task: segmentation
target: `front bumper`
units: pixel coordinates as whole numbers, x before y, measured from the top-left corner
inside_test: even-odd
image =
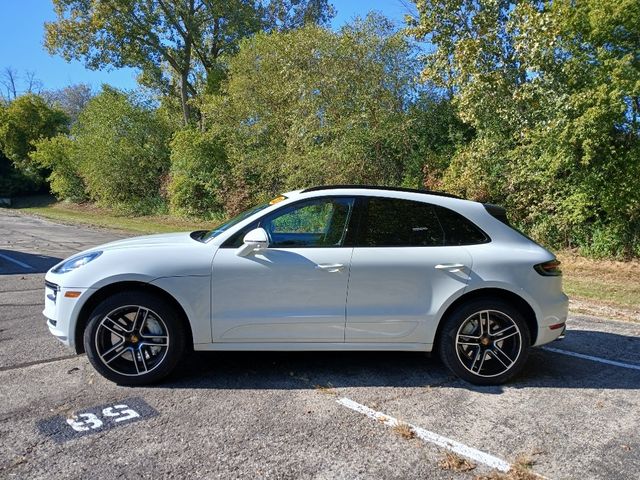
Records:
[[[75,347],[75,341],[73,333],[75,329],[75,320],[81,306],[86,298],[88,289],[84,288],[66,288],[49,281],[45,281],[45,294],[43,315],[46,317],[49,331],[65,345],[71,347]],[[79,292],[74,293],[69,296],[71,292]]]

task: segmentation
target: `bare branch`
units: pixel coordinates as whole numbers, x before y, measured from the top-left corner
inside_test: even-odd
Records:
[[[26,92],[29,93],[40,94],[43,86],[43,84],[36,76],[35,71],[26,71],[25,75],[26,85]]]
[[[4,86],[7,92],[6,98],[10,101],[17,97],[17,83],[18,75],[16,70],[11,67],[5,67],[5,68],[0,79],[0,83]]]
[[[409,16],[410,17],[415,20],[419,20],[419,13],[415,4],[415,3],[411,2],[407,0],[397,0],[398,3],[403,7],[405,15]]]

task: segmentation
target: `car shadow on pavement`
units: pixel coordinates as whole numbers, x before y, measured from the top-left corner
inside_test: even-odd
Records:
[[[44,273],[63,259],[60,258],[12,250],[0,249],[0,275],[30,274],[37,273]]]
[[[162,388],[197,389],[318,389],[326,392],[333,388],[368,387],[391,387],[395,388],[436,387],[458,388],[490,394],[499,394],[508,389],[534,388],[625,389],[640,389],[640,371],[601,363],[534,348],[522,373],[506,385],[494,387],[480,387],[464,382],[448,372],[436,356],[432,358],[422,353],[390,352],[194,352],[169,379],[158,386]],[[574,330],[569,332],[571,342],[556,342],[553,347],[639,365],[640,338],[601,332]],[[615,356],[624,352],[619,347],[625,343],[629,355],[635,354],[636,362]],[[609,354],[588,353],[591,344],[597,344]]]

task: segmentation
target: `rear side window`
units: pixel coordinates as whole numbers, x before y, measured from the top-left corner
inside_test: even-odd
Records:
[[[421,202],[398,199],[373,197],[368,199],[368,206],[361,224],[358,245],[368,247],[418,247],[441,246],[457,246],[484,243],[490,240],[482,231],[466,218],[450,209]]]
[[[435,210],[444,232],[444,245],[449,246],[456,246],[478,244],[485,243],[490,240],[482,231],[466,218],[450,209],[438,206],[434,206]]]
[[[362,227],[359,245],[371,247],[435,246],[442,246],[444,241],[444,234],[432,205],[424,203],[390,198],[369,198],[368,207]]]

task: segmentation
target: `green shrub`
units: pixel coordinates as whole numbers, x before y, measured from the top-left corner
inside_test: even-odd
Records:
[[[408,106],[419,90],[414,49],[402,34],[396,31],[389,21],[375,14],[335,32],[314,25],[286,32],[260,33],[242,42],[239,52],[229,60],[229,74],[219,94],[205,97],[202,108],[205,126],[223,140],[232,175],[225,180],[225,208],[229,213],[243,202],[256,203],[286,191],[320,184],[339,183],[400,184],[405,176],[403,170],[405,161],[417,151]]]
[[[228,170],[224,149],[220,143],[209,134],[191,129],[176,132],[171,143],[171,158],[170,181],[168,189],[168,193],[171,212],[183,216],[195,216],[205,218],[214,218],[220,215],[224,203],[223,182],[224,177]]]
[[[12,197],[17,195],[35,192],[42,187],[42,179],[37,175],[30,175],[16,168],[13,163],[0,152],[0,197]]]
[[[108,87],[103,87],[103,91],[89,102],[72,128],[72,135],[75,145],[72,162],[78,165],[80,176],[85,180],[87,196],[102,206],[111,208],[118,212],[145,214],[162,212],[165,208],[160,192],[162,181],[169,169],[169,148],[170,129],[149,105],[144,104],[133,95],[124,93]]]
[[[75,146],[74,142],[68,137],[63,135],[59,135],[52,138],[40,140],[34,143],[36,150],[32,154],[33,161],[52,172],[47,179],[50,183],[51,192],[59,199],[69,200],[75,202],[85,201],[87,198],[85,191],[85,185],[79,173],[78,156],[74,153]]]

